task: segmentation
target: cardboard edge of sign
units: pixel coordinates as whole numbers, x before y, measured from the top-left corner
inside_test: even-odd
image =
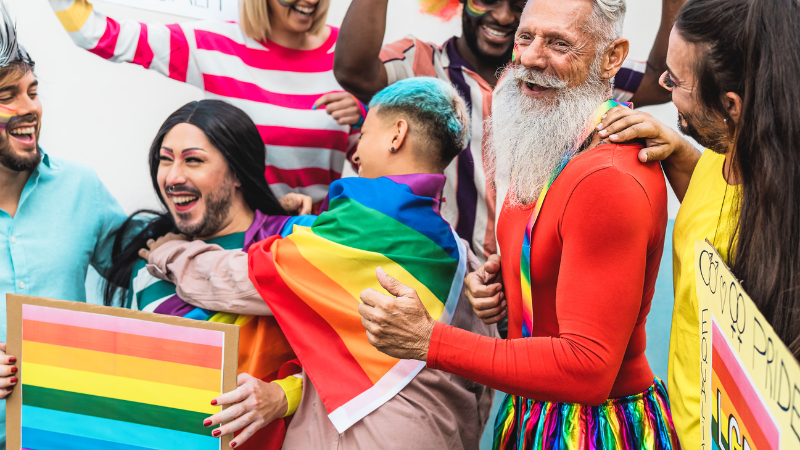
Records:
[[[13,294],[7,294],[7,354],[17,357],[18,372],[15,374],[18,379],[16,386],[21,386],[24,374],[20,367],[23,360],[22,349],[22,305],[26,304],[133,319],[179,326],[224,332],[223,367],[223,375],[222,392],[229,392],[237,388],[239,325],[200,321],[191,319],[132,310],[116,307],[110,307],[79,302],[59,300]],[[22,397],[21,388],[15,388],[7,398],[6,411],[6,444],[9,449],[21,449],[21,415]],[[220,448],[227,448],[233,437],[231,433],[220,438]]]

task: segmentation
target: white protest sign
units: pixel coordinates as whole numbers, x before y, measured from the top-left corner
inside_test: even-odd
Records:
[[[203,20],[238,21],[239,13],[239,0],[103,0],[108,2],[132,7]]]

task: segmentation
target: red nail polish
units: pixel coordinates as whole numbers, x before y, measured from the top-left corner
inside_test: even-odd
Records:
[[[9,357],[9,362],[11,363],[15,363],[17,361],[15,357],[11,356],[13,357]]]
[[[9,387],[10,388],[6,388],[8,389],[6,390],[10,392],[13,391],[13,387]]]
[[[211,401],[211,405],[214,406],[218,405],[217,404],[217,400],[215,399],[214,399]]]
[[[231,448],[235,448],[238,444],[238,443],[234,441],[232,442],[231,442],[230,446]]]
[[[12,384],[16,384],[18,381],[19,380],[15,377],[12,377],[10,380],[10,381]]]
[[[221,433],[222,432],[218,429],[217,429],[213,431],[212,434],[213,437],[219,437]]]
[[[206,419],[203,423],[204,427],[208,427],[211,426],[212,422],[210,419]]]
[[[12,366],[10,370],[13,375],[15,373],[19,370],[17,369],[19,368]]]

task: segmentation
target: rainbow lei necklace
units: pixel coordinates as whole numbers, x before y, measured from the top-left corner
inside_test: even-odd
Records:
[[[551,186],[570,160],[572,155],[571,151],[564,154],[561,162],[550,175],[541,192],[538,198],[534,209],[526,226],[521,255],[520,270],[522,305],[523,314],[522,333],[523,337],[531,337],[533,320],[532,299],[530,268],[530,260],[532,231],[537,219],[546,196]],[[604,102],[595,113],[593,123],[596,125],[600,123],[603,115],[613,108],[620,105],[632,108],[632,103],[622,103],[611,99]]]

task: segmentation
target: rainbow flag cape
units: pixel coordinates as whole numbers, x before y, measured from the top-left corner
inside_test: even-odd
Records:
[[[177,295],[175,284],[155,278],[147,272],[146,261],[140,260],[135,266],[125,306],[130,309],[207,321],[240,325],[238,373],[247,373],[264,381],[281,379],[301,371],[293,351],[280,329],[274,317],[243,315],[211,311],[195,307],[185,302]],[[246,251],[252,243],[280,233],[290,233],[294,224],[309,224],[313,222],[313,216],[290,217],[286,216],[267,216],[256,210],[254,222],[247,231],[206,240],[210,244],[216,244],[227,250],[239,249]],[[286,424],[280,419],[259,430],[256,436],[243,444],[242,450],[264,450],[281,448]]]
[[[329,189],[329,210],[321,214],[311,227],[295,226],[292,234],[285,238],[274,237],[253,245],[249,252],[249,276],[267,303],[319,394],[334,425],[340,433],[389,400],[411,381],[424,366],[424,362],[395,359],[380,352],[369,343],[358,312],[361,292],[369,287],[384,292],[376,279],[376,268],[380,266],[390,275],[416,290],[433,319],[449,323],[461,293],[466,267],[466,249],[451,227],[438,213],[439,199],[416,194],[409,180],[416,177],[440,177],[443,186],[443,175],[410,175],[397,177],[372,179],[348,178],[335,181]]]
[[[203,419],[222,410],[220,406],[210,406],[210,399],[221,394],[224,336],[222,332],[26,304],[22,306],[22,382],[21,438],[23,449],[123,449],[130,450],[190,448],[201,450],[220,450],[220,440],[211,436],[212,429],[203,427]]]

